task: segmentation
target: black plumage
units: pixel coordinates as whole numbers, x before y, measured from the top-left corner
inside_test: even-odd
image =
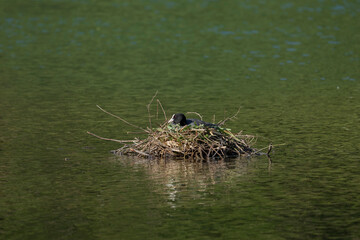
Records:
[[[180,124],[180,126],[192,125],[192,126],[196,125],[198,126],[203,125],[209,127],[217,127],[217,125],[212,123],[210,123],[197,119],[187,119],[183,113],[175,113],[177,114],[173,114],[173,115],[169,121],[169,123],[176,124]]]

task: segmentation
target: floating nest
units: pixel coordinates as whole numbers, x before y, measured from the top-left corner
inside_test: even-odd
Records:
[[[98,106],[99,109],[108,114],[119,119],[127,124],[140,129],[147,133],[147,138],[143,139],[136,138],[132,140],[121,140],[105,138],[90,132],[87,133],[103,140],[115,141],[124,144],[119,149],[111,151],[117,155],[134,155],[139,157],[152,158],[165,158],[190,159],[195,161],[213,159],[221,159],[244,156],[267,154],[268,156],[272,148],[271,143],[268,147],[258,150],[252,147],[256,141],[256,137],[251,135],[244,135],[241,131],[236,134],[232,133],[230,129],[223,127],[224,123],[229,120],[235,118],[239,111],[235,115],[220,122],[215,126],[210,127],[203,125],[196,126],[187,125],[183,127],[167,123],[166,114],[159,100],[157,100],[164,114],[165,123],[156,128],[151,128],[151,118],[149,113],[149,120],[150,126],[145,129],[132,124],[120,117],[110,113]],[[150,105],[154,98],[153,98],[147,107],[149,111]],[[267,148],[267,153],[260,152]]]
[[[135,155],[143,157],[160,158],[166,158],[170,157],[174,158],[191,159],[197,160],[202,159],[220,158],[222,159],[231,157],[235,157],[243,155],[247,156],[259,153],[256,149],[252,148],[251,145],[255,140],[255,136],[243,135],[241,132],[236,134],[231,133],[230,129],[224,128],[220,126],[211,128],[203,125],[197,126],[192,126],[188,125],[184,127],[180,127],[175,125],[165,125],[165,126],[157,128],[149,132],[147,138],[142,140],[137,139],[131,144],[126,144],[122,147],[112,152],[118,155]]]

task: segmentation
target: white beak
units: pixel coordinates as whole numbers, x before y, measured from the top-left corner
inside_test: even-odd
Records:
[[[174,115],[176,114],[173,114],[171,118],[168,122],[168,123],[172,123],[174,120]]]

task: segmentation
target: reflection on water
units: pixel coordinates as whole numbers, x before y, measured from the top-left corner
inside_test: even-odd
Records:
[[[133,157],[114,157],[113,161],[117,162],[127,167],[131,166],[135,169],[142,169],[146,171],[150,181],[154,183],[154,189],[157,193],[166,197],[168,203],[172,208],[176,208],[178,201],[184,197],[192,199],[200,199],[209,194],[213,193],[214,185],[219,184],[227,183],[229,184],[234,183],[234,179],[238,179],[239,177],[247,174],[250,168],[254,168],[254,162],[263,161],[261,165],[268,164],[268,170],[270,173],[271,167],[271,160],[265,157],[244,157],[233,159],[203,162],[193,162],[186,160],[178,160],[166,159],[152,160]]]

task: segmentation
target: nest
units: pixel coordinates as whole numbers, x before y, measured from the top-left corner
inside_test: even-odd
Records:
[[[161,158],[173,158],[192,159],[196,160],[218,158],[222,159],[232,157],[237,157],[243,155],[250,156],[259,152],[251,147],[251,143],[255,142],[255,137],[250,135],[242,135],[242,133],[235,134],[231,133],[230,129],[224,128],[220,126],[211,128],[202,125],[198,126],[189,126],[181,127],[173,125],[166,125],[149,132],[147,138],[143,140],[137,139],[131,144],[126,144],[122,147],[112,152],[118,155],[136,155],[140,157]]]
[[[242,134],[242,130],[238,134],[233,134],[230,129],[223,127],[224,123],[229,120],[235,118],[239,111],[235,115],[220,122],[215,126],[210,127],[202,125],[198,126],[193,126],[189,125],[182,127],[171,124],[167,124],[166,114],[159,100],[157,100],[164,114],[165,123],[156,128],[151,128],[150,105],[156,94],[147,106],[149,114],[149,126],[145,129],[132,124],[120,117],[108,112],[99,106],[96,106],[104,112],[132,126],[142,130],[147,133],[148,137],[144,139],[122,140],[112,139],[101,137],[93,133],[87,133],[103,140],[115,141],[124,144],[119,149],[111,151],[117,155],[134,155],[139,157],[152,158],[170,158],[199,160],[214,159],[222,159],[234,157],[257,155],[264,154],[259,152],[265,148],[258,150],[251,146],[257,141],[255,136]],[[270,153],[272,146],[271,143],[268,148],[267,156]]]

